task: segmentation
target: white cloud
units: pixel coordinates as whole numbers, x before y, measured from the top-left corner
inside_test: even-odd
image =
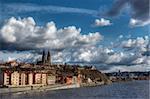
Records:
[[[124,36],[123,35],[119,35],[119,39],[122,39]]]
[[[132,18],[131,18],[129,22],[129,25],[132,27],[140,27],[145,26],[150,24],[150,20],[149,19],[145,21],[140,20]]]
[[[39,5],[31,4],[27,3],[29,4],[16,3],[18,4],[12,3],[14,4],[3,4],[4,9],[5,13],[12,13],[16,12],[14,13],[30,12],[44,12],[44,11],[48,13],[75,13],[84,14],[93,15],[97,15],[98,11],[89,9],[80,8],[76,8],[61,6],[47,5],[49,6],[44,5],[40,5],[39,7]]]
[[[111,21],[103,18],[100,19],[96,19],[94,24],[96,27],[109,26],[113,24],[110,22]]]
[[[64,57],[63,58],[64,53],[60,52],[55,53],[52,57],[53,61],[54,62],[58,62],[62,63],[65,62]]]
[[[45,25],[47,26],[37,26],[33,18],[31,17],[20,19],[22,18],[17,19],[13,17],[9,19],[5,22],[5,23],[0,30],[0,36],[1,40],[0,41],[4,43],[2,46],[3,47],[8,47],[8,46],[13,48],[22,50],[27,49],[39,49],[43,48],[54,49],[64,49],[69,47],[73,47],[89,45],[93,45],[97,43],[104,38],[101,36],[99,32],[93,33],[87,33],[87,35],[83,35],[82,36],[80,27],[78,30],[75,26],[71,26],[65,27],[61,29],[57,29],[54,22],[49,22]]]
[[[144,36],[146,37],[138,37],[135,39],[130,39],[123,41],[122,40],[121,46],[125,48],[134,49],[138,50],[142,52],[143,52],[147,50],[147,46],[150,45],[150,40],[148,36]]]
[[[110,55],[106,61],[107,64],[116,63],[120,63],[122,59],[122,57],[125,55],[122,53],[115,53],[112,55]]]
[[[17,59],[13,57],[8,57],[8,61],[7,59],[8,63],[9,61],[13,61]]]
[[[7,51],[0,51],[0,60],[4,61],[4,62],[8,61],[17,60],[19,62],[36,62],[38,58],[39,60],[41,56],[42,55],[38,55],[38,53],[33,53],[30,51],[22,51],[24,52],[14,51],[11,52]]]
[[[29,49],[27,50],[38,49],[55,49],[53,50],[52,51],[52,61],[55,62],[62,62],[60,63],[69,62],[75,62],[95,64],[99,64],[116,65],[116,66],[121,65],[125,66],[130,65],[142,65],[138,68],[149,68],[145,66],[145,65],[150,66],[150,57],[145,55],[146,56],[142,55],[147,51],[147,44],[148,46],[150,40],[148,36],[142,37],[138,37],[134,39],[123,40],[119,46],[121,50],[115,50],[115,47],[107,47],[97,46],[99,43],[103,38],[103,37],[99,32],[91,33],[87,33],[87,35],[83,35],[80,28],[76,28],[75,26],[70,26],[59,29],[56,26],[54,22],[49,22],[44,26],[37,26],[36,23],[32,17],[30,17],[22,19],[17,19],[13,17],[8,20],[5,23],[1,28],[0,31],[0,43],[2,43],[1,48],[5,48],[5,50],[9,50],[10,48],[20,50],[24,50]],[[31,61],[35,62],[41,55],[36,54],[32,53],[16,53],[16,52],[11,54],[9,53],[4,53],[0,51],[1,56],[0,57],[0,61],[2,58],[2,56],[6,58],[10,57],[18,60],[19,61],[31,62]],[[111,69],[121,68],[122,70],[134,69],[127,67],[123,68],[119,67],[115,67],[117,68],[113,68]],[[135,49],[135,51],[124,51],[124,49]],[[122,34],[119,39],[123,38]],[[145,67],[140,67],[144,65]]]
[[[150,56],[146,56],[148,57],[144,60],[147,65],[150,65]]]

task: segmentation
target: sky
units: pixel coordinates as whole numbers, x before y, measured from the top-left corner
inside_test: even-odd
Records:
[[[66,63],[81,64],[96,65],[101,69],[105,71],[110,71],[121,70],[125,71],[150,70],[150,37],[149,28],[150,24],[149,11],[149,0],[84,0],[0,0],[0,61],[8,61],[16,59],[17,61],[26,62],[34,62],[40,59],[42,50],[50,50],[52,55],[52,61],[55,63]]]

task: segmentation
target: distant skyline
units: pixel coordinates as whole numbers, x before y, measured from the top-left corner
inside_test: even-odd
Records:
[[[28,62],[35,61],[40,57],[40,54],[43,49],[47,50],[51,50],[53,62],[58,62],[62,63],[66,62],[70,63],[95,64],[99,66],[103,69],[115,70],[120,69],[124,70],[129,69],[150,70],[150,37],[149,28],[150,24],[149,11],[149,0],[84,0],[32,0],[0,0],[0,5],[0,60],[6,61],[9,60],[16,59],[19,61],[24,61]]]

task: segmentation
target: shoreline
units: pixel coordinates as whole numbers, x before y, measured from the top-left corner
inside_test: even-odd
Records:
[[[17,87],[5,88],[0,88],[0,94],[4,94],[19,93],[23,93],[38,92],[42,91],[55,90],[68,89],[73,88],[77,88],[81,87],[76,84],[72,84],[68,85],[64,84],[58,84],[56,85],[52,85],[38,86],[34,86],[33,88],[30,86]]]
[[[0,94],[3,95],[16,93],[17,94],[24,94],[28,93],[41,92],[53,90],[53,91],[56,90],[61,90],[72,89],[76,88],[89,87],[101,86],[105,85],[109,85],[114,83],[118,83],[122,82],[120,83],[135,81],[142,81],[140,80],[130,80],[126,81],[116,81],[108,84],[102,83],[82,83],[81,85],[75,84],[69,84],[71,85],[63,84],[52,85],[38,86],[34,86],[32,89],[31,86],[16,87],[6,88],[0,88]]]

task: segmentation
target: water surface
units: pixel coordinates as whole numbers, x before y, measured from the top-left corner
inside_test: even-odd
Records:
[[[0,99],[150,99],[149,91],[150,89],[149,85],[149,81],[132,81],[128,82],[114,83],[110,85],[99,86],[95,87],[90,87],[74,89],[61,90],[53,91],[40,92],[24,94],[16,93],[4,95],[0,95]]]

